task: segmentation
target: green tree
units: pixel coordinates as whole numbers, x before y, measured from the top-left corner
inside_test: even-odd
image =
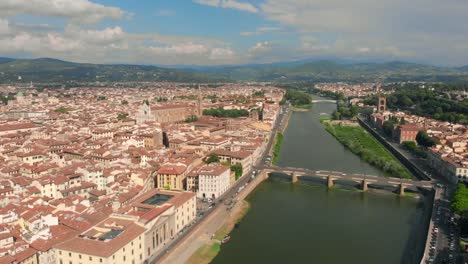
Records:
[[[388,120],[384,122],[382,127],[384,132],[389,136],[392,136],[393,134],[394,128],[394,124],[396,123],[392,122],[394,121]]]
[[[212,153],[206,158],[205,163],[207,163],[208,164],[218,162],[220,161],[219,156],[216,154]]]
[[[419,131],[417,135],[416,136],[416,140],[419,145],[426,147],[431,147],[437,144],[437,141],[428,135],[426,131]]]
[[[67,114],[69,111],[68,109],[62,106],[54,110],[55,112],[63,114]]]
[[[236,180],[242,176],[243,172],[243,168],[241,164],[239,163],[237,163],[235,164],[230,167],[231,171],[235,172],[235,178]]]
[[[191,116],[187,118],[186,118],[184,122],[189,123],[198,121],[198,117],[195,115],[193,115]]]
[[[336,120],[340,120],[342,115],[341,112],[340,112],[336,110],[332,113],[332,119]]]
[[[128,105],[128,101],[126,100],[122,100],[121,103],[123,105]]]
[[[121,120],[127,118],[129,114],[127,113],[120,113],[117,115],[117,119]]]

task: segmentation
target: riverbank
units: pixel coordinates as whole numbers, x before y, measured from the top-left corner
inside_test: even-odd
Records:
[[[283,140],[283,134],[278,132],[275,139],[276,141],[273,149],[273,153],[272,164],[275,165],[276,165],[279,159],[279,155],[280,153]]]
[[[200,248],[188,259],[187,264],[205,264],[210,263],[214,259],[221,249],[221,240],[226,236],[234,229],[236,224],[240,222],[247,213],[250,208],[250,204],[245,200],[241,200],[233,207],[231,215],[229,217],[220,229],[215,233],[213,238]]]
[[[361,127],[357,126],[350,126],[332,125],[328,122],[324,122],[325,128],[329,133],[335,137],[338,141],[363,160],[376,167],[383,170],[390,176],[400,178],[406,178],[411,179],[412,177],[411,173],[382,145]]]
[[[221,228],[215,233],[213,238],[200,248],[188,259],[187,264],[208,264],[214,259],[221,249],[221,241],[225,236],[229,235],[234,228],[236,224],[240,222],[250,209],[250,203],[244,200],[240,200],[233,208],[231,214]]]
[[[293,111],[298,112],[304,112],[311,111],[312,104],[309,104],[305,105],[301,105],[293,106]]]

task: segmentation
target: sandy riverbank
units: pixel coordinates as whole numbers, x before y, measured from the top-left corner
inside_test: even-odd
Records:
[[[214,234],[214,238],[206,243],[201,247],[190,257],[186,263],[191,264],[208,264],[214,259],[221,249],[221,243],[220,241],[234,229],[236,223],[238,223],[247,213],[251,205],[246,200],[241,200],[234,206],[229,217],[220,229]]]

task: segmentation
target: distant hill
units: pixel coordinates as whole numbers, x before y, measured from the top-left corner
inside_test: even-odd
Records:
[[[56,82],[79,81],[91,82],[98,81],[163,81],[186,82],[219,82],[236,80],[243,81],[261,81],[280,82],[301,81],[324,82],[372,82],[378,80],[385,80],[386,82],[401,81],[464,82],[468,82],[468,66],[456,68],[442,67],[396,61],[383,63],[361,63],[341,61],[322,60],[316,61],[306,60],[291,62],[283,62],[268,64],[256,64],[232,66],[192,66],[173,68],[139,65],[125,65],[77,63],[48,58],[28,59],[0,58],[0,83],[18,82],[18,76],[22,77],[22,82]]]
[[[0,57],[0,64],[9,62],[14,60],[15,59],[8,58]]]
[[[378,79],[383,79],[387,81],[468,81],[468,67],[456,68],[441,67],[412,63],[401,62],[373,63],[340,63],[324,60],[297,64],[291,63],[288,65],[274,64],[254,65],[223,67],[200,69],[196,71],[215,76],[239,80],[278,81],[306,81],[329,82],[339,81],[358,82],[365,82],[374,81]]]
[[[187,82],[208,82],[225,81],[225,79],[196,72],[191,72],[175,69],[169,69],[153,66],[131,65],[111,65],[99,64],[77,63],[48,58],[28,59],[20,59],[0,58],[0,83],[4,83],[17,82],[20,75],[23,82],[55,82],[78,81],[162,81]]]

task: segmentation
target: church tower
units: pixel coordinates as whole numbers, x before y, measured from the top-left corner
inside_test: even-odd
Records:
[[[202,97],[200,83],[198,86],[198,92],[197,109],[197,115],[198,117],[202,116]]]
[[[378,112],[381,113],[385,112],[387,110],[386,103],[386,97],[382,96],[381,95],[378,99]]]

